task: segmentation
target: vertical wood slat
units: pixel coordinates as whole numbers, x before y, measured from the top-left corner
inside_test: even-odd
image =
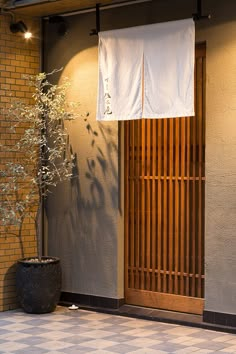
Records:
[[[187,133],[186,131],[187,139],[187,151],[186,164],[187,176],[186,197],[186,271],[187,275],[186,282],[186,296],[190,296],[190,280],[189,276],[190,270],[190,164],[190,156],[191,152],[190,147],[191,149],[190,134],[191,130],[190,129],[190,117],[188,117],[187,120]]]
[[[196,256],[195,241],[196,243],[196,231],[195,227],[196,223],[196,197],[195,199],[196,191],[196,125],[196,119],[193,119],[192,122],[192,151],[193,149],[192,158],[192,174],[193,178],[192,183],[192,191],[191,220],[192,227],[191,228],[192,233],[191,242],[191,251],[192,259],[191,268],[191,272],[193,276],[191,280],[191,296],[194,297],[195,295],[195,282],[196,266],[195,262]],[[195,66],[195,73],[194,71],[195,79],[195,113],[196,111],[196,102],[197,96],[196,81],[197,77],[196,72],[196,64]]]
[[[130,217],[130,251],[129,249],[130,256],[130,263],[132,271],[131,273],[130,286],[134,288],[134,267],[135,263],[134,261],[135,253],[134,255],[135,245],[135,225],[134,218]],[[131,177],[135,176],[135,145],[134,127],[134,123],[131,123],[130,138],[130,147],[131,151],[130,162],[130,173]],[[132,177],[129,184],[130,188],[130,192],[129,196],[130,200],[129,199],[131,213],[134,213],[135,207],[135,179],[133,178]]]
[[[197,58],[197,90],[198,94],[197,101],[197,105],[198,127],[198,174],[199,178],[198,185],[199,183],[198,192],[198,239],[197,246],[198,250],[197,255],[198,255],[197,266],[198,264],[197,270],[198,274],[202,274],[202,230],[201,225],[202,221],[201,218],[202,212],[201,214],[202,202],[202,117],[202,111],[203,107],[202,102],[202,86],[201,82],[202,78],[202,58]],[[201,298],[201,279],[199,276],[197,279],[197,296]]]
[[[179,279],[178,275],[179,269],[179,183],[178,178],[176,178],[175,181],[175,201],[174,205],[175,211],[175,281],[174,290],[175,294],[179,294]],[[179,124],[180,118],[176,118],[175,121],[175,177],[179,176]]]
[[[125,236],[130,235],[129,230],[129,223],[132,218],[130,214],[129,201],[129,180],[128,176],[130,175],[129,168],[129,160],[130,156],[129,149],[129,122],[124,122],[124,133],[125,153],[125,165],[124,170],[125,178],[124,182],[125,192],[125,198],[124,202],[126,206],[125,211]],[[129,286],[130,288],[129,279],[130,275],[129,268],[129,252],[130,246],[128,237],[125,237],[125,270],[126,268],[125,275],[125,286],[126,290]]]
[[[145,177],[146,157],[146,132],[145,121],[146,120],[142,119],[141,124],[142,129],[141,132],[141,162],[141,174],[142,178],[141,187],[141,289],[145,289],[145,274],[144,270],[145,264],[145,213],[145,182],[144,175]]]
[[[125,169],[125,174],[129,181],[125,184],[126,192],[125,203],[129,210],[125,228],[126,235],[129,235],[129,241],[124,244],[130,250],[125,254],[128,259],[126,266],[129,276],[129,282],[125,285],[132,288],[195,297],[203,297],[204,274],[203,252],[204,194],[204,148],[205,144],[204,125],[204,84],[204,70],[205,60],[200,57],[196,64],[195,87],[196,117],[138,121],[127,122],[125,140],[129,150],[129,156],[126,155],[126,162],[131,165]]]
[[[157,214],[157,229],[158,227],[157,234],[157,269],[158,273],[157,284],[157,291],[161,292],[161,259],[162,253],[161,249],[162,245],[162,237],[161,239],[162,231],[162,214],[161,203],[162,199],[161,178],[162,172],[161,174],[162,162],[162,120],[158,120],[157,124],[158,126],[158,138],[157,143],[158,147],[157,168],[158,181],[157,200],[158,207]]]
[[[185,253],[185,236],[184,238],[185,232],[185,179],[184,181],[185,173],[185,144],[186,146],[185,137],[185,118],[181,118],[181,128],[180,126],[181,134],[180,144],[181,146],[181,161],[180,172],[181,176],[180,189],[181,190],[180,195],[180,249],[180,294],[184,296],[184,275]]]
[[[146,124],[146,143],[147,147],[146,166],[146,174],[148,178],[146,181],[146,201],[147,205],[146,210],[147,210],[146,221],[146,252],[145,256],[146,260],[146,266],[147,270],[150,269],[151,265],[151,255],[150,248],[151,234],[150,236],[151,230],[151,199],[150,190],[151,160],[151,143],[150,145],[151,137],[151,121],[147,119]],[[146,289],[150,291],[150,273],[148,270],[146,273]]]
[[[202,221],[201,225],[202,229],[202,274],[205,274],[205,269],[204,264],[205,254],[204,249],[205,251],[205,237],[204,232],[205,226],[204,228],[205,220],[205,177],[205,148],[206,140],[205,142],[206,126],[206,121],[205,116],[206,108],[205,103],[206,105],[206,84],[205,86],[206,80],[206,57],[205,48],[203,49],[202,60],[203,58],[202,67],[203,72],[202,79],[202,98],[203,102],[202,111],[203,115],[202,120],[202,152],[203,156],[202,165],[202,175],[203,179],[201,182],[203,188],[202,197]],[[201,277],[201,288],[202,290],[201,297],[204,298],[204,293],[205,289],[204,284],[204,277]]]
[[[155,272],[157,267],[156,250],[157,245],[156,238],[156,215],[157,211],[156,202],[157,204],[156,195],[156,183],[155,179],[152,179],[152,224],[151,222],[152,228],[152,233],[151,237],[152,241],[152,251],[151,249],[152,257],[152,291],[156,291],[156,272]],[[157,125],[157,121],[153,119],[152,124],[152,175],[155,176],[156,174],[156,170],[157,150],[156,152],[157,147],[157,143],[156,139],[157,133],[156,127]]]
[[[174,247],[173,242],[174,244],[173,219],[173,181],[172,179],[174,171],[174,162],[173,147],[174,137],[173,124],[174,126],[173,118],[170,118],[169,121],[169,174],[170,178],[169,183],[169,207],[168,211],[169,229],[168,237],[169,243],[169,250],[168,254],[169,264],[169,269],[171,273],[173,270],[173,259]],[[172,293],[173,291],[173,277],[170,273],[169,278],[169,292]]]
[[[163,278],[163,292],[167,292],[167,273],[166,275],[167,269],[167,260],[168,256],[167,243],[167,217],[168,219],[167,212],[167,178],[166,180],[167,174],[167,146],[168,142],[167,137],[167,119],[163,119],[162,122],[164,127],[163,128],[163,144],[164,148],[162,149],[163,153],[164,162],[163,163],[163,174],[164,178],[163,185],[163,269],[164,273]]]
[[[136,189],[135,191],[137,199],[136,206],[136,214],[131,217],[135,218],[136,228],[136,238],[135,259],[135,288],[139,289],[140,285],[140,276],[139,272],[140,254],[140,221],[139,223],[140,217],[140,182],[138,178],[137,178],[140,174],[140,125],[140,121],[136,122],[133,122],[133,127],[136,140],[136,156],[135,177],[135,181]]]

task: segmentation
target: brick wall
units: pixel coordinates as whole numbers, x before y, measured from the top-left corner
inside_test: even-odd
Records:
[[[19,137],[20,131],[14,134],[9,130],[9,122],[5,120],[2,110],[7,108],[12,97],[20,98],[30,104],[31,94],[22,75],[27,74],[35,74],[39,72],[40,68],[40,39],[39,22],[35,20],[23,19],[29,28],[33,32],[34,37],[28,41],[23,38],[22,34],[12,34],[9,29],[11,19],[11,15],[1,15],[0,18],[0,113],[0,140],[3,145],[12,145]],[[18,237],[10,234],[0,235],[0,311],[12,309],[17,307],[17,303],[15,291],[15,266],[17,259],[22,257],[21,245]],[[23,225],[22,238],[22,245],[24,249],[24,256],[26,257],[35,255],[36,249],[34,226],[33,222],[28,219]],[[8,161],[13,157],[11,152],[7,153],[0,150],[0,164],[4,164],[4,161]]]

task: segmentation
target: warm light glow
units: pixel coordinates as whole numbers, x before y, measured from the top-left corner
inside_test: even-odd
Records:
[[[32,37],[32,33],[27,31],[27,32],[24,33],[24,38],[26,39],[30,39]]]

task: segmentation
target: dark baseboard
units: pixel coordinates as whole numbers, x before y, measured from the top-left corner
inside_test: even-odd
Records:
[[[108,308],[113,309],[117,309],[124,305],[124,300],[123,298],[119,299],[102,297],[98,296],[89,295],[72,293],[66,292],[62,292],[61,295],[60,302],[63,303],[70,303],[88,306],[91,307]]]
[[[235,315],[220,314],[207,311],[204,312],[204,316],[176,312],[142,307],[129,305],[124,304],[124,298],[120,299],[108,298],[96,296],[72,293],[66,292],[62,292],[60,301],[60,305],[68,307],[73,304],[78,305],[80,309],[115,315],[124,316],[162,322],[182,325],[229,333],[236,334]],[[228,317],[227,321],[217,320],[216,316],[220,315],[221,319],[222,315]],[[212,319],[214,313],[214,321]],[[202,317],[205,316],[204,321]]]
[[[236,315],[232,314],[221,313],[209,311],[204,311],[203,314],[203,321],[206,322],[210,323],[215,324],[232,327],[236,327]]]

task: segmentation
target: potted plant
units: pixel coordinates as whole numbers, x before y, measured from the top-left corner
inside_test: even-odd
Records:
[[[2,151],[10,152],[11,160],[4,164],[0,170],[0,193],[1,197],[0,212],[0,218],[1,232],[6,235],[13,233],[19,236],[21,246],[22,258],[18,262],[16,272],[16,283],[17,293],[21,307],[28,313],[46,313],[54,310],[59,300],[61,288],[61,271],[59,258],[54,257],[42,256],[41,247],[41,225],[40,221],[45,200],[58,183],[71,179],[74,163],[74,156],[69,145],[68,134],[64,125],[64,120],[74,120],[77,116],[73,103],[67,103],[66,96],[69,84],[67,79],[60,86],[49,83],[48,75],[52,74],[39,73],[38,75],[27,78],[32,94],[32,104],[27,104],[21,100],[11,103],[5,114],[7,119],[11,122],[11,132],[20,135],[14,146],[2,147]],[[22,239],[22,230],[25,220],[34,219],[35,233],[37,241],[37,256],[29,258],[24,258],[24,245]]]

